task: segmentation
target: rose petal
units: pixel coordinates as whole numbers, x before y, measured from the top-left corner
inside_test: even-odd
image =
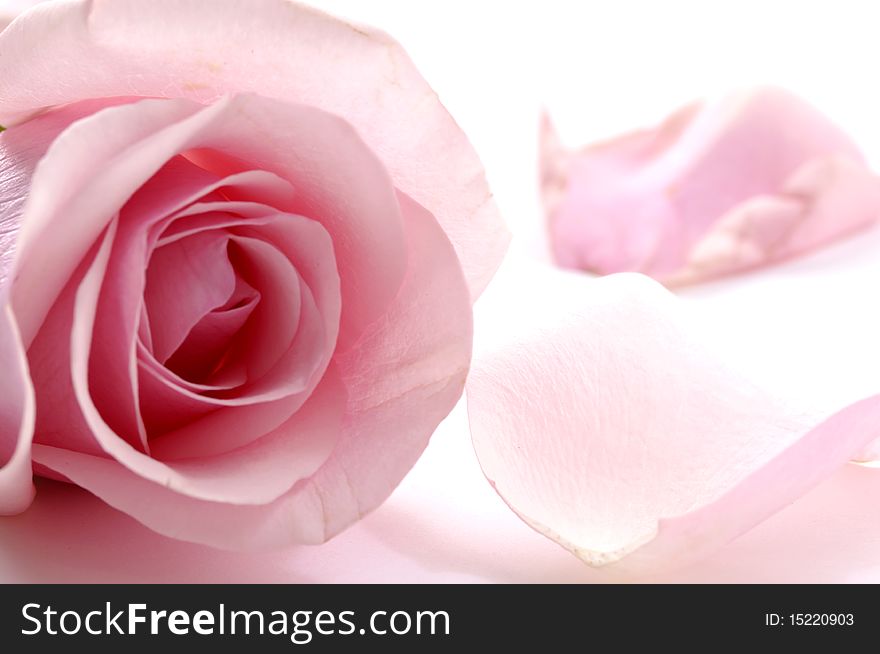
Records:
[[[865,399],[815,426],[808,415],[761,390],[711,352],[689,326],[678,299],[642,275],[618,275],[595,281],[563,273],[529,271],[507,284],[509,299],[497,295],[508,311],[502,315],[510,335],[487,331],[485,353],[477,358],[468,383],[468,404],[474,444],[485,474],[505,501],[529,524],[594,566],[617,562],[622,568],[646,570],[685,563],[723,545],[792,501],[830,475],[880,433],[880,398]]]
[[[46,0],[4,0],[4,6],[0,8],[0,32],[19,15],[35,5]]]
[[[199,123],[211,118],[185,101],[154,101],[105,109],[76,122],[54,141],[33,175],[16,251],[17,276],[13,296],[13,305],[25,343],[29,346],[55,299],[91,246],[128,197],[183,146],[194,124],[185,120],[188,116]],[[205,110],[217,112],[221,107]]]
[[[471,359],[472,321],[466,283],[450,243],[433,217],[411,199],[401,194],[400,201],[407,223],[410,252],[410,269],[400,294],[389,312],[373,325],[352,350],[335,357],[349,393],[348,426],[333,455],[306,486],[320,497],[325,517],[324,539],[329,538],[383,502],[420,456],[434,430],[459,399]],[[376,451],[384,452],[381,458],[374,457]]]
[[[35,401],[27,360],[16,322],[9,305],[9,282],[13,276],[15,245],[20,227],[21,215],[33,169],[53,138],[73,119],[71,114],[59,112],[50,119],[38,119],[25,126],[0,133],[0,177],[2,193],[0,197],[0,370],[4,371],[0,377],[0,516],[24,511],[33,499],[33,490],[30,453],[35,417]]]
[[[31,467],[31,446],[35,417],[35,402],[24,349],[10,309],[7,304],[0,315],[0,367],[3,371],[0,381],[0,515],[8,515],[23,511],[30,505],[34,494]]]
[[[808,104],[779,89],[765,88],[736,94],[711,103],[684,107],[655,129],[638,132],[570,154],[560,147],[548,122],[544,128],[544,194],[556,257],[563,266],[605,273],[628,271],[644,272],[670,285],[692,282],[753,267],[797,255],[866,226],[880,218],[880,182],[867,168],[857,146],[839,129]]]
[[[212,411],[197,420],[150,439],[151,454],[159,460],[169,461],[218,455],[245,446],[281,425],[302,407],[304,399],[304,394],[272,401],[225,407],[220,411]]]
[[[136,516],[165,512],[164,520],[173,525],[176,519],[200,523],[197,528],[208,530],[220,528],[247,537],[248,524],[222,523],[222,519],[264,511],[263,504],[270,502],[310,475],[325,462],[337,441],[345,411],[345,390],[332,368],[305,405],[284,424],[257,441],[237,450],[213,457],[176,462],[174,474],[163,484],[157,484],[138,474],[130,472],[116,460],[39,444],[34,446],[34,461],[103,497],[113,506],[131,503],[126,510]],[[186,485],[198,486],[200,493],[218,500],[195,499]],[[165,494],[175,497],[173,510],[163,502]],[[197,506],[199,513],[190,513]]]
[[[664,518],[659,521],[656,538],[633,555],[627,566],[633,569],[651,569],[685,553],[691,561],[703,558],[792,503],[834,474],[863,448],[880,436],[880,396],[875,396],[846,407],[806,433],[787,450],[756,470],[716,500],[685,515]]]
[[[316,473],[270,504],[254,506],[204,501],[181,495],[165,485],[152,482],[109,459],[39,448],[38,460],[156,531],[172,537],[230,549],[253,549],[324,541],[385,499],[422,451],[435,428],[459,398],[469,363],[471,342],[470,295],[453,248],[434,219],[409,199],[400,197],[411,255],[403,287],[387,316],[373,324],[358,344],[338,359],[342,382],[349,395],[342,433],[332,455]],[[384,456],[373,456],[379,447]]]
[[[244,333],[238,339],[237,355],[241,358],[250,380],[262,380],[304,331],[305,313],[303,307],[305,294],[314,303],[313,296],[304,284],[292,262],[274,245],[260,239],[234,235],[231,240],[238,248],[242,273],[251,285],[260,290],[262,299]],[[333,349],[322,338],[326,331],[323,324],[316,331],[316,337],[302,354],[307,356],[315,353],[315,348]],[[285,370],[279,382],[297,377],[290,370]],[[318,369],[322,351],[318,350],[313,369]],[[315,315],[319,317],[318,306],[314,305]],[[252,346],[259,341],[259,347]]]
[[[167,366],[157,361],[142,343],[137,344],[137,362],[140,367],[140,376],[147,375],[146,387],[151,388],[160,383],[168,387],[175,397],[181,391],[188,391],[192,397],[201,397],[202,392],[208,398],[219,392],[228,391],[240,388],[247,382],[247,372],[240,366],[234,371],[225,370],[221,380],[214,376],[206,383],[196,382],[182,376],[180,369],[172,366]],[[193,347],[197,352],[195,356],[199,358],[192,373],[197,376],[205,373],[201,366],[201,357],[209,355],[197,343]],[[212,342],[207,345],[212,348],[217,348],[221,357],[229,343],[226,339],[221,343]],[[138,385],[139,391],[143,390],[144,384],[141,380]],[[142,400],[148,391],[138,393]],[[202,412],[210,409],[200,405]],[[171,423],[178,422],[178,419],[171,419]],[[151,436],[157,435],[151,431]]]
[[[187,377],[191,378],[196,375],[196,371],[202,371],[209,362],[216,362],[222,357],[234,335],[240,332],[260,300],[260,294],[238,276],[237,281],[238,285],[228,303],[231,307],[216,309],[207,314],[191,329],[184,342],[175,351],[166,363],[170,369],[178,371],[187,371]],[[245,374],[241,371],[240,379],[235,377],[230,387],[244,384]]]
[[[228,256],[229,234],[221,231],[209,231],[159,248],[150,255],[144,297],[150,322],[154,356],[164,363],[184,341],[191,330],[204,316],[227,301],[235,288],[236,276]]]
[[[43,107],[74,102],[85,98],[123,96],[186,97],[207,103],[230,93],[251,92],[318,107],[346,118],[381,157],[391,174],[395,185],[433,213],[452,240],[475,297],[488,282],[506,250],[508,236],[489,193],[482,167],[473,148],[399,45],[384,33],[340,21],[312,8],[284,0],[255,0],[245,5],[235,0],[215,0],[208,11],[200,0],[155,0],[147,5],[137,0],[111,2],[64,2],[35,9],[3,37],[0,67],[0,122],[13,122]],[[257,125],[296,124],[290,117],[280,123],[262,122]],[[234,134],[248,123],[238,122],[229,132]],[[230,37],[229,25],[237,25],[234,39]],[[256,138],[271,142],[278,134]],[[41,48],[32,48],[37,38]]]
[[[5,289],[6,283],[14,276],[18,234],[21,228],[22,216],[34,173],[38,163],[56,138],[72,123],[106,105],[100,102],[82,103],[76,107],[65,107],[37,117],[22,125],[0,132],[0,179],[2,183],[0,199],[0,289]]]
[[[864,166],[844,157],[813,158],[798,168],[775,196],[758,196],[744,202],[722,216],[718,221],[693,247],[683,268],[665,280],[667,284],[682,284],[757,267],[771,260],[777,261],[810,251],[835,239],[855,232],[875,222],[880,215],[880,180]]]
[[[880,506],[874,501],[880,491],[880,475],[853,465],[842,467],[830,478],[713,556],[674,574],[650,579],[651,583],[787,583],[792,584],[815,583],[876,583],[880,578],[876,555],[880,532]]]

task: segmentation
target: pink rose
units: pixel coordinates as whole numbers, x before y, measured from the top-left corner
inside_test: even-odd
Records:
[[[492,276],[507,242],[474,150],[399,46],[387,36],[285,0],[116,0],[49,2],[22,15],[0,37],[0,163],[0,361],[0,512],[24,510],[32,498],[32,472],[79,485],[162,534],[226,548],[249,548],[324,541],[381,503],[417,459],[436,426],[460,397],[471,354],[471,302]]]
[[[849,138],[812,107],[779,89],[760,89],[731,95],[716,102],[690,105],[676,112],[657,128],[636,132],[571,153],[561,148],[548,121],[543,134],[543,187],[554,256],[562,266],[602,273],[633,271],[646,273],[671,286],[737,272],[794,256],[868,226],[880,216],[880,185]]]

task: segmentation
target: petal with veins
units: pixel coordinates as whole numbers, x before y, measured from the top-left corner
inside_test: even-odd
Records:
[[[483,470],[500,495],[529,524],[592,564],[644,570],[680,565],[716,549],[796,499],[838,469],[880,434],[880,397],[869,398],[828,416],[817,425],[813,416],[756,385],[703,343],[673,295],[646,277],[626,273],[592,281],[566,272],[531,272],[508,283],[505,319],[511,326],[507,338],[493,331],[477,356],[466,388],[473,440]]]

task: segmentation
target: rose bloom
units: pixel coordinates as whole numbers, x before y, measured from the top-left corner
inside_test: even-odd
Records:
[[[507,241],[474,150],[399,46],[383,33],[355,26],[286,0],[117,0],[97,3],[77,0],[42,3],[13,21],[0,36],[0,192],[0,512],[22,512],[33,498],[32,473],[77,484],[162,534],[225,548],[251,548],[324,541],[381,503],[418,458],[435,428],[460,397],[471,353],[471,303],[495,271]]]
[[[542,157],[543,190],[553,254],[561,266],[604,274],[630,271],[646,273],[668,285],[681,285],[743,271],[799,255],[872,225],[880,216],[880,184],[851,139],[825,116],[789,92],[772,87],[746,90],[679,109],[656,128],[637,131],[573,152],[561,146],[548,120],[544,122]]]

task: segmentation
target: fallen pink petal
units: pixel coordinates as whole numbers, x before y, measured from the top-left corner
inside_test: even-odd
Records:
[[[820,416],[762,386],[710,347],[680,300],[648,277],[624,273],[594,280],[571,273],[537,269],[499,280],[486,311],[502,308],[517,331],[505,334],[497,332],[479,350],[467,385],[468,408],[474,444],[483,472],[501,497],[525,522],[593,566],[608,566],[631,575],[664,572],[703,559],[800,497],[854,459],[880,437],[880,396],[872,396]],[[545,289],[551,287],[568,301],[547,300]]]
[[[806,102],[779,88],[756,88],[685,106],[657,127],[631,133],[572,152],[561,145],[548,118],[544,121],[542,139],[542,183],[553,254],[561,266],[603,274],[631,271],[647,274],[671,286],[688,284],[783,261],[861,231],[880,219],[880,180],[867,166],[859,149],[847,135]]]

